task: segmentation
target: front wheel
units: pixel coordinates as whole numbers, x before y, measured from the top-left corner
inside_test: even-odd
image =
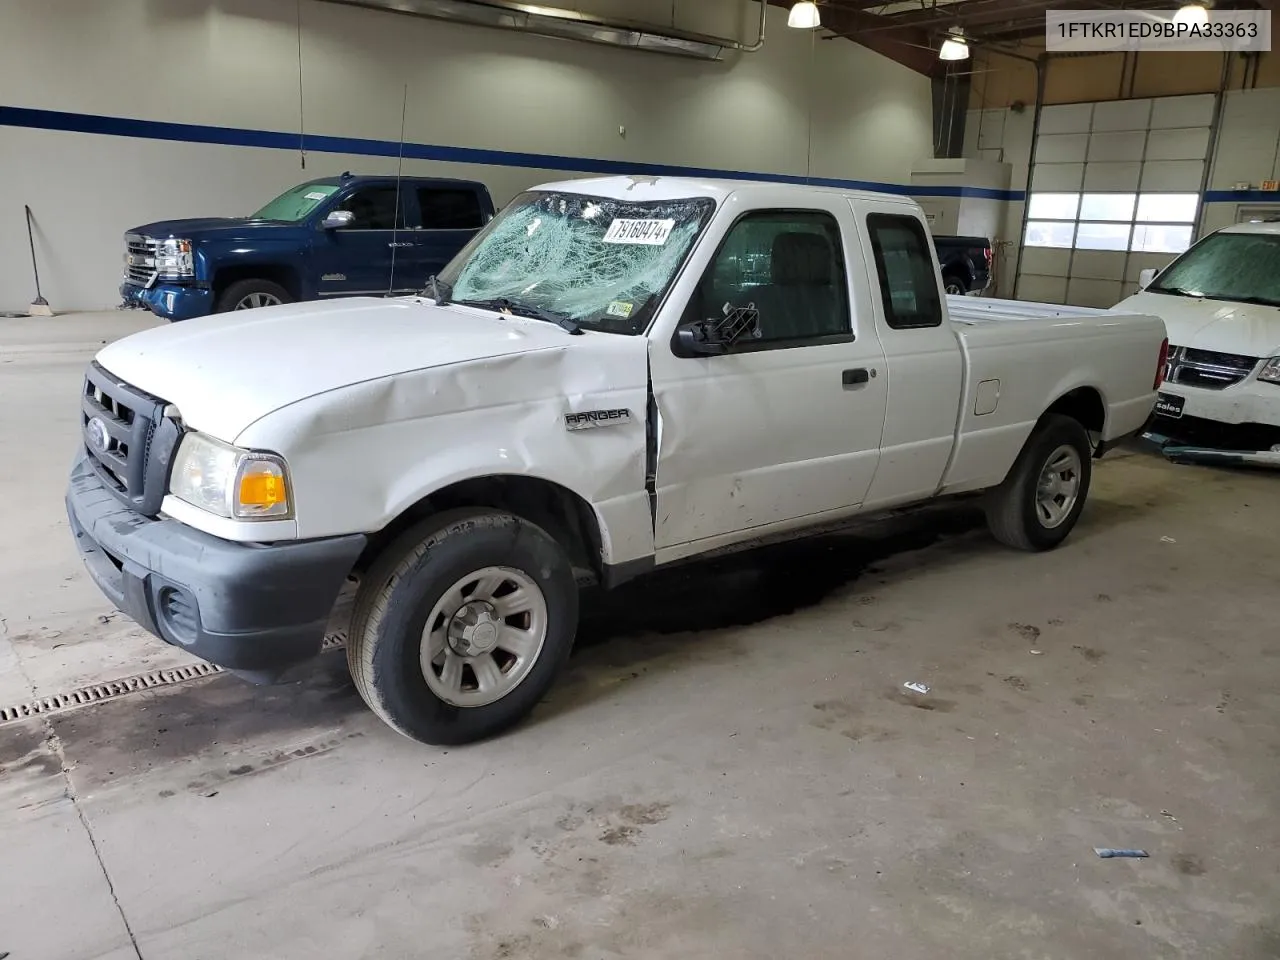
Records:
[[[1044,418],[1031,435],[1005,481],[987,494],[986,513],[989,528],[998,541],[1019,549],[1037,551],[1052,549],[1064,541],[1077,522],[1087,497],[1091,479],[1091,452],[1088,434],[1079,422],[1066,416],[1053,414]]]
[[[509,513],[472,509],[453,511],[430,518],[401,537],[368,572],[358,594],[348,641],[348,662],[358,690],[374,712],[400,734],[425,743],[446,745],[470,742],[500,733],[526,716],[549,689],[571,650],[578,622],[578,591],[570,562],[558,544],[541,528]]]
[[[219,295],[215,307],[215,312],[226,312],[278,305],[292,302],[293,298],[285,288],[278,284],[264,279],[247,279],[233,282]]]

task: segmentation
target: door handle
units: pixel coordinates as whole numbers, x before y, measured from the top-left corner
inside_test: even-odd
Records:
[[[847,369],[842,372],[842,385],[846,387],[858,386],[868,383],[869,379],[875,375],[875,371],[864,368],[855,368],[853,369]]]
[[[390,248],[403,248],[415,246],[415,244],[411,242],[391,242],[386,245]]]

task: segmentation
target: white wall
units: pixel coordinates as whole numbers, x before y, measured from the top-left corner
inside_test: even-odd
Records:
[[[501,156],[483,164],[406,160],[405,173],[481,178],[500,204],[528,185],[582,170],[582,158],[773,174],[904,184],[914,161],[932,155],[931,104],[927,79],[845,40],[823,40],[785,27],[786,9],[772,8],[764,51],[710,63],[414,18],[308,0],[301,0],[303,111],[306,134],[398,141],[403,89],[408,84],[407,142],[551,156],[540,169]],[[0,0],[0,123],[6,107],[282,132],[299,130],[298,27],[292,0]],[[33,295],[21,204],[33,207],[45,294],[58,310],[100,307],[117,302],[122,232],[157,218],[247,213],[296,181],[340,172],[393,173],[396,158],[309,152],[304,172],[297,151],[0,126],[0,310],[23,308]],[[679,0],[676,21],[683,28],[752,37],[759,8],[748,0]],[[670,0],[595,0],[594,4],[635,19],[669,20]]]
[[[1280,193],[1261,193],[1258,189],[1264,180],[1280,178],[1280,87],[1229,92],[1224,103],[1219,147],[1211,169],[1209,202],[1205,204],[1202,231],[1209,232],[1238,221],[1242,214],[1241,207],[1253,209],[1274,205],[1268,216],[1280,216]],[[1249,183],[1253,190],[1239,194],[1233,189],[1237,183]]]
[[[1006,164],[1009,170],[1009,186],[1011,194],[1020,198],[1025,191],[1028,173],[1034,114],[1031,108],[1017,112],[1007,109],[970,110],[966,119],[964,156]],[[1003,203],[997,216],[996,243],[996,273],[995,296],[1012,297],[1021,246],[1021,223],[1024,206],[1023,199],[1014,199]]]

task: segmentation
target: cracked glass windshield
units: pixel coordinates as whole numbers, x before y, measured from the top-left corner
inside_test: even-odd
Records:
[[[1272,234],[1227,232],[1211,235],[1189,250],[1164,271],[1152,285],[1147,288],[1148,292],[1280,306],[1280,236]]]
[[[631,202],[568,193],[532,192],[517,197],[459,255],[438,278],[450,301],[568,319],[586,329],[630,335],[642,333],[715,207],[710,198],[693,198],[656,202]]]

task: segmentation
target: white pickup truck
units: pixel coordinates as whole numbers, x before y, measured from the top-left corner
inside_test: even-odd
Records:
[[[121,609],[163,640],[231,669],[265,680],[318,653],[338,593],[357,583],[347,654],[357,687],[374,711],[400,733],[428,743],[462,743],[497,733],[530,712],[570,653],[578,622],[578,582],[589,575],[607,587],[661,565],[942,497],[985,492],[991,529],[1001,541],[1027,550],[1056,547],[1076,523],[1089,489],[1091,458],[1148,420],[1164,361],[1164,323],[1155,317],[945,296],[922,211],[906,198],[798,186],[616,177],[540,186],[512,201],[418,297],[300,304],[204,318],[137,334],[104,348],[89,368],[82,396],[83,441],[66,496],[72,530],[95,582]]]

